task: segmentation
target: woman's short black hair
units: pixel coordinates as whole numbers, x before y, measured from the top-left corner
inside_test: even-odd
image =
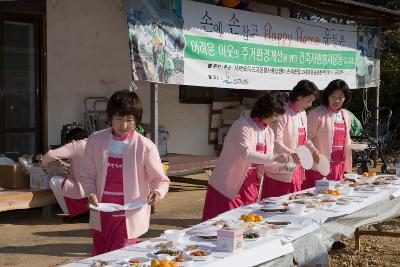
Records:
[[[345,96],[345,100],[343,104],[343,107],[347,106],[351,100],[351,93],[350,89],[348,85],[345,81],[340,79],[336,79],[336,80],[331,81],[328,85],[324,90],[320,98],[320,102],[322,105],[329,106],[329,96],[333,94],[336,90],[341,90]]]
[[[65,137],[66,142],[68,143],[72,141],[75,141],[82,140],[88,137],[87,132],[83,129],[79,127],[76,127],[67,132],[66,136]]]
[[[113,116],[117,115],[118,116],[130,116],[130,115],[134,116],[136,125],[141,123],[142,115],[143,111],[141,102],[139,98],[136,93],[128,90],[121,90],[115,92],[108,101],[106,110],[108,118],[111,122]]]
[[[289,99],[292,103],[296,102],[298,97],[306,97],[312,95],[316,97],[318,96],[319,92],[319,90],[317,86],[312,82],[308,80],[300,80],[293,89],[289,93]]]
[[[269,92],[263,96],[258,98],[253,107],[252,108],[250,116],[251,118],[255,118],[264,119],[272,116],[276,113],[280,115],[284,114],[285,112],[285,102],[286,104],[285,97],[279,92]]]

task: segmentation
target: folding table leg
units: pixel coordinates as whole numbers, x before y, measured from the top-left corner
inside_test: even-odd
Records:
[[[360,251],[360,241],[359,228],[356,228],[355,233],[355,248],[359,253]]]

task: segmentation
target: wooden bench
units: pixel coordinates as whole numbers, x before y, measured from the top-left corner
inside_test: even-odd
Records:
[[[32,208],[43,207],[42,217],[47,218],[51,216],[52,208],[53,204],[58,204],[51,190],[20,189],[6,189],[0,191],[0,212],[5,211],[21,209],[27,209]]]
[[[162,156],[161,158],[163,162],[168,162],[169,168],[167,172],[167,176],[179,177],[190,174],[198,173],[208,169],[211,169],[215,167],[218,157],[214,156],[206,156],[183,154],[167,154],[166,156]]]

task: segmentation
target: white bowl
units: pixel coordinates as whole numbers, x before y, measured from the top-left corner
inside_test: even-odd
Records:
[[[342,195],[352,195],[352,194],[354,190],[354,188],[346,186],[344,187],[342,187],[341,190]]]
[[[185,232],[184,230],[172,229],[168,229],[170,230],[165,230],[164,233],[165,237],[169,240],[173,242],[178,242],[182,241],[183,238],[185,234]]]
[[[169,261],[173,259],[175,256],[172,256],[168,254],[156,254],[157,258],[161,260],[164,259],[169,260]]]
[[[362,151],[368,148],[368,144],[362,143],[351,143],[349,146],[352,150],[357,151]]]
[[[288,203],[289,211],[290,213],[296,215],[302,215],[304,212],[306,208],[306,204],[294,203],[290,203],[289,205]]]
[[[369,184],[373,182],[376,178],[376,176],[364,176],[360,175],[359,178],[359,180],[358,180],[360,184]]]
[[[337,200],[337,204],[342,205],[348,205],[352,203],[352,200],[344,198],[341,198]]]
[[[262,236],[265,236],[277,234],[281,234],[283,232],[283,228],[287,226],[276,226],[272,227],[272,225],[268,225],[266,224],[264,225],[259,227],[259,230]]]

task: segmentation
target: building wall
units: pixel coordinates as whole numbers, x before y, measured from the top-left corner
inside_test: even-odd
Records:
[[[116,90],[129,87],[130,77],[130,65],[127,28],[124,13],[123,1],[105,0],[65,1],[61,0],[47,0],[47,107],[48,145],[60,144],[60,133],[63,125],[74,121],[83,123],[84,109],[83,101],[85,97],[96,96],[109,96]],[[210,105],[190,104],[179,104],[179,91],[178,86],[170,85],[159,85],[159,121],[169,132],[168,151],[172,153],[182,153],[204,155],[211,155],[215,154],[213,146],[208,144],[208,134],[210,110]],[[148,82],[138,82],[138,93],[143,102],[144,111],[143,122],[150,122],[150,86]],[[277,8],[272,6],[258,4],[255,11],[277,15]]]
[[[60,144],[60,133],[63,125],[74,121],[83,123],[84,109],[83,101],[85,97],[94,96],[109,96],[116,90],[128,87],[130,79],[130,65],[127,29],[122,1],[106,0],[64,1],[60,0],[48,0],[47,5],[47,97],[48,145]],[[208,144],[209,105],[192,105],[179,103],[179,86],[159,85],[159,121],[169,132],[168,151],[174,153],[181,153],[205,155],[211,155],[215,153],[213,147]],[[138,82],[138,93],[144,104],[143,122],[150,122],[150,88],[148,82]]]

